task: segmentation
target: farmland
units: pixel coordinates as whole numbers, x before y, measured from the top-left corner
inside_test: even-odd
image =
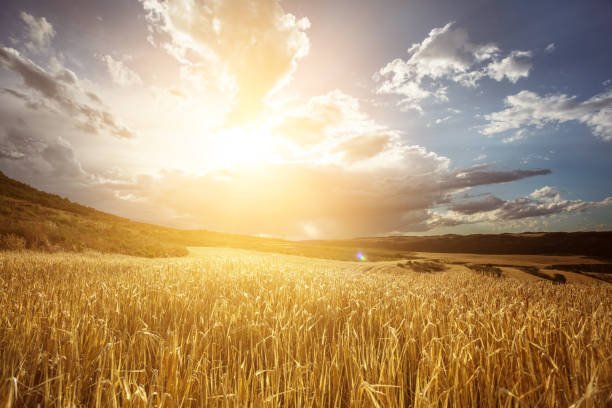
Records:
[[[438,260],[446,266],[440,271],[418,272],[407,266],[398,267],[396,262],[345,262],[223,248],[191,248],[188,257],[153,259],[88,252],[83,254],[22,252],[0,253],[0,372],[3,406],[288,406],[508,406],[604,406],[612,402],[612,286],[600,280],[583,278],[560,286],[532,275],[491,277],[480,274],[463,265],[468,256]],[[514,261],[533,264],[534,258]]]

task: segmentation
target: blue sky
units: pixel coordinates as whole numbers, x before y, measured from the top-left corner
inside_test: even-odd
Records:
[[[63,0],[6,2],[0,14],[0,169],[9,176],[94,207],[139,220],[166,225],[295,238],[341,237],[363,235],[580,230],[610,230],[612,222],[612,76],[611,29],[612,5],[607,1],[575,2],[407,1],[316,1],[228,0],[224,1],[162,0],[88,2]]]

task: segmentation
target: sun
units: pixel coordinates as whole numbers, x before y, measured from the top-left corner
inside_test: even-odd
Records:
[[[186,157],[191,157],[197,167],[204,167],[210,170],[234,168],[246,165],[261,165],[274,162],[279,160],[278,141],[270,135],[270,130],[263,126],[249,126],[242,127],[221,128],[208,132],[204,135],[192,137],[188,147],[191,151],[186,153]]]
[[[254,127],[248,128],[231,128],[222,132],[220,138],[217,142],[220,156],[228,167],[233,167],[241,165],[250,164],[267,163],[274,160],[274,140],[270,135],[268,129]]]

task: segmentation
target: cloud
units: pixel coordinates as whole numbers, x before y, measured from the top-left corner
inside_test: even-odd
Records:
[[[377,83],[377,94],[394,94],[403,97],[398,104],[404,109],[415,109],[422,112],[421,103],[428,99],[439,102],[448,100],[442,80],[454,82],[469,87],[475,87],[481,79],[488,76],[498,81],[506,78],[514,83],[519,79],[528,76],[531,65],[532,52],[528,51],[512,51],[506,58],[498,59],[501,50],[493,43],[478,44],[471,41],[466,29],[454,27],[454,23],[450,22],[443,27],[432,29],[427,37],[422,42],[413,44],[407,51],[409,56],[406,60],[398,58],[389,63],[373,75]]]
[[[113,57],[109,55],[105,55],[100,58],[105,64],[112,80],[116,84],[122,86],[126,86],[137,85],[142,84],[142,80],[138,74],[126,66],[123,61],[113,59]]]
[[[548,186],[544,186],[543,188],[537,189],[530,194],[530,197],[537,199],[544,200],[561,201],[561,194],[559,190],[554,187]]]
[[[502,141],[502,143],[506,144],[515,142],[526,138],[526,133],[527,133],[526,129],[519,129],[519,130],[515,132],[511,135],[507,137],[505,137]]]
[[[487,67],[487,74],[494,79],[501,82],[505,76],[511,83],[516,83],[520,78],[527,77],[532,66],[531,60],[533,53],[529,51],[512,51],[509,56],[506,57],[501,60],[490,63]]]
[[[64,189],[77,186],[81,183],[91,183],[94,177],[83,169],[69,142],[61,137],[48,137],[44,135],[37,135],[37,131],[25,126],[12,126],[0,130],[0,163],[4,171],[10,174],[18,174],[20,179],[32,184]]]
[[[533,126],[540,129],[546,125],[564,123],[570,121],[577,121],[590,127],[593,134],[606,141],[612,140],[612,91],[607,91],[596,95],[587,100],[581,102],[577,100],[576,96],[569,96],[565,94],[557,94],[541,96],[533,92],[525,90],[505,98],[506,109],[483,116],[488,122],[480,131],[484,135],[492,135],[514,129],[521,129],[528,126]]]
[[[554,42],[549,44],[548,44],[545,49],[545,52],[550,53],[554,52],[556,48],[556,46]]]
[[[552,173],[549,169],[523,170],[497,171],[487,169],[489,165],[478,165],[470,168],[457,170],[451,173],[445,178],[440,181],[439,187],[447,191],[458,190],[478,186],[510,182],[541,175],[547,175]]]
[[[477,213],[491,211],[500,208],[504,203],[504,201],[492,195],[490,195],[484,199],[475,201],[471,201],[462,203],[455,203],[451,205],[450,210],[462,214],[467,214],[469,215]]]
[[[525,178],[548,174],[550,170],[497,170],[485,165],[452,170],[450,160],[421,146],[403,144],[396,131],[383,127],[362,111],[357,100],[335,91],[299,108],[305,115],[311,111],[301,109],[312,107],[315,117],[326,118],[322,140],[304,147],[304,156],[288,158],[284,161],[237,167],[231,170],[211,170],[205,174],[192,174],[175,170],[145,173],[120,167],[116,170],[86,162],[82,166],[78,153],[66,142],[46,133],[37,115],[50,115],[45,111],[28,115],[28,124],[22,123],[9,108],[22,102],[10,94],[1,94],[5,100],[0,111],[0,166],[7,175],[18,175],[20,180],[98,208],[138,220],[189,228],[202,228],[232,232],[303,238],[315,233],[323,237],[339,237],[383,234],[395,231],[409,232],[430,230],[431,210],[449,203],[452,195],[476,186],[521,180]]]
[[[513,200],[504,201],[492,195],[483,200],[452,204],[446,214],[433,213],[428,223],[431,227],[448,226],[455,226],[463,224],[486,223],[498,223],[538,217],[545,217],[562,214],[583,213],[591,209],[612,206],[612,197],[608,197],[600,201],[590,202],[579,200],[563,200],[559,191],[555,187],[545,186],[536,190],[526,197],[520,197]]]
[[[376,156],[385,150],[386,150],[393,138],[393,135],[386,133],[377,133],[373,134],[367,134],[348,139],[343,141],[336,146],[334,151],[343,153],[345,159],[350,163],[368,159]]]
[[[312,146],[320,143],[329,138],[331,134],[348,126],[346,125],[364,121],[364,114],[360,112],[358,100],[335,89],[327,94],[314,97],[305,104],[293,109],[289,108],[279,124],[272,128],[271,133],[276,136],[284,138],[300,146]]]
[[[314,97],[305,104],[286,108],[281,120],[273,126],[270,131],[272,136],[289,142],[294,145],[295,159],[309,160],[324,160],[338,164],[350,165],[377,157],[383,153],[401,147],[399,132],[380,124],[361,109],[359,100],[335,89],[327,94]]]
[[[161,46],[174,56],[193,73],[221,85],[226,93],[233,94],[234,103],[229,121],[238,123],[251,119],[261,108],[262,101],[289,82],[296,67],[297,61],[309,53],[309,42],[306,32],[310,24],[306,18],[298,19],[293,15],[285,12],[277,0],[225,0],[205,3],[192,0],[140,0],[147,14],[147,21],[152,32],[167,35],[158,37]]]
[[[72,120],[77,127],[91,133],[107,132],[119,138],[131,138],[135,136],[130,129],[120,123],[110,112],[93,107],[78,100],[86,97],[92,99],[92,93],[82,91],[77,76],[71,71],[63,67],[54,74],[47,71],[29,59],[21,55],[16,49],[0,46],[0,67],[12,71],[21,77],[25,86],[35,93],[27,96],[17,91],[8,91],[11,95],[27,101],[27,106],[34,109],[45,108],[64,115]]]
[[[331,237],[384,234],[393,231],[413,232],[432,229],[430,209],[448,202],[451,195],[474,186],[511,181],[546,173],[545,171],[493,171],[482,165],[466,169],[450,170],[448,159],[419,146],[402,146],[392,149],[393,155],[383,162],[373,162],[367,167],[346,167],[335,164],[285,163],[239,167],[233,170],[216,170],[203,175],[194,175],[176,171],[164,171],[154,176],[136,178],[132,181],[110,182],[100,186],[118,197],[127,197],[138,204],[133,213],[124,215],[140,217],[139,212],[146,208],[156,208],[175,215],[173,219],[157,221],[176,225],[255,234],[259,233],[296,238],[306,238],[305,225],[322,236]]]
[[[41,53],[47,51],[49,48],[52,40],[56,33],[52,25],[43,17],[37,18],[26,12],[22,11],[20,15],[21,20],[26,24],[26,34],[28,41],[26,44],[27,49],[35,53]]]

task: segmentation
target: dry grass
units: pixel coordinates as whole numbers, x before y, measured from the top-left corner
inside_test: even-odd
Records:
[[[439,406],[534,407],[601,407],[612,403],[612,286],[552,285],[549,281],[523,284],[514,280],[491,278],[457,270],[433,274],[405,273],[401,275],[365,272],[365,265],[209,248],[196,257],[156,260],[110,255],[0,253],[0,405],[5,406],[245,406],[326,406],[419,407]]]

